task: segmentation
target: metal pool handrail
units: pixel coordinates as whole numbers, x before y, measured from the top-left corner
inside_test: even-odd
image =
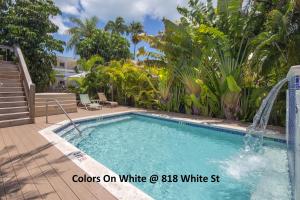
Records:
[[[80,136],[82,135],[81,131],[78,128],[74,122],[70,117],[69,115],[61,105],[58,101],[59,100],[52,98],[54,99],[49,98],[47,99],[46,100],[46,123],[48,123],[48,102],[50,101],[54,101],[59,107],[68,118],[74,127],[78,132]]]

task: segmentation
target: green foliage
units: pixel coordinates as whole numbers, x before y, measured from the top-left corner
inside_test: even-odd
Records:
[[[96,96],[97,91],[100,85],[98,77],[97,68],[103,64],[103,58],[97,55],[93,55],[89,60],[81,59],[79,63],[85,75],[84,77],[79,77],[71,78],[67,81],[75,82],[75,84],[71,84],[70,88],[69,86],[70,91],[74,92],[78,94],[87,93],[92,96]]]
[[[151,77],[148,77],[149,75],[146,69],[136,65],[129,61],[113,61],[107,64],[103,63],[103,59],[99,56],[93,56],[87,60],[81,60],[80,63],[86,73],[85,77],[73,78],[68,80],[77,83],[69,88],[72,92],[81,93],[88,93],[92,97],[96,97],[99,91],[103,92],[114,101],[118,101],[120,104],[127,105],[150,108],[158,108],[158,103],[155,99],[157,98],[157,94],[152,88],[149,83],[149,81],[153,81]]]
[[[112,60],[117,60],[126,59],[130,57],[129,42],[123,37],[118,34],[115,34],[107,32],[103,30],[97,29],[90,36],[85,38],[78,43],[77,48],[77,52],[80,56],[81,58],[88,59],[92,56],[94,55],[98,55],[102,57],[106,63]]]
[[[239,0],[219,0],[216,7],[213,7],[213,0],[208,0],[205,5],[198,0],[189,0],[188,7],[178,7],[178,11],[182,16],[180,21],[174,22],[164,18],[163,22],[165,27],[164,31],[155,35],[148,35],[142,32],[141,25],[132,23],[129,28],[134,46],[142,40],[150,44],[156,51],[148,51],[143,47],[139,48],[137,56],[144,59],[137,64],[127,61],[110,61],[117,57],[105,57],[108,50],[100,39],[110,40],[103,31],[94,32],[102,36],[93,36],[83,39],[80,43],[85,44],[79,48],[84,58],[92,58],[82,65],[85,69],[90,71],[82,88],[94,92],[98,90],[105,91],[108,96],[122,104],[169,111],[179,112],[230,119],[248,121],[252,120],[263,99],[271,88],[279,80],[285,77],[290,66],[300,63],[300,20],[299,3],[293,0],[285,1],[275,1],[271,4],[267,1],[252,1],[246,2]],[[273,124],[284,125],[285,96],[284,91],[280,94],[270,119]],[[124,33],[117,28],[124,24],[121,20],[113,22],[109,22],[106,29],[119,35]],[[99,55],[104,58],[104,63],[92,64],[98,59],[90,56]],[[92,85],[98,88],[87,89]]]
[[[112,62],[107,66],[99,67],[98,72],[99,79],[101,83],[101,89],[107,92],[111,97],[114,96],[115,100],[122,104],[136,106],[141,106],[149,108],[154,108],[157,104],[156,100],[155,102],[156,95],[155,91],[151,87],[148,81],[147,76],[146,70],[143,68],[135,65],[131,62],[128,61],[123,63],[119,62]]]
[[[92,71],[98,66],[102,64],[104,64],[104,62],[103,58],[98,55],[95,55],[91,56],[88,60],[84,59],[79,60],[78,63],[81,67],[83,71],[87,72]]]
[[[50,77],[52,69],[51,66],[55,61],[55,51],[63,51],[63,42],[61,41],[55,40],[51,34],[57,32],[58,28],[50,20],[50,18],[61,13],[51,0],[33,0],[29,1],[19,0],[14,1],[0,1],[0,43],[8,45],[19,44],[23,53],[33,81],[36,85],[38,91],[43,91],[49,84],[51,80]]]
[[[124,19],[122,17],[118,17],[114,20],[116,21],[108,21],[104,28],[106,31],[110,31],[111,33],[118,34],[123,34],[128,31],[128,28],[126,24],[125,23]]]
[[[174,23],[165,19],[165,31],[155,36],[143,35],[139,37],[148,43],[159,52],[162,57],[147,57],[145,64],[149,63],[148,59],[152,60],[157,63],[163,63],[162,67],[166,68],[170,73],[174,83],[168,90],[170,98],[164,105],[177,100],[176,108],[170,110],[182,112],[182,103],[184,107],[184,112],[210,116],[223,117],[230,119],[239,119],[247,121],[252,119],[262,100],[273,85],[279,80],[285,76],[289,67],[300,62],[299,46],[299,4],[295,1],[282,1],[278,3],[270,4],[265,1],[248,2],[247,6],[241,0],[218,0],[216,10],[212,5],[212,0],[204,4],[197,0],[190,0],[187,7],[178,7],[178,11],[182,16],[180,22]],[[273,112],[272,121],[278,124],[282,124],[282,114],[277,113],[278,118]],[[278,102],[279,110],[283,110],[285,100],[280,96]],[[146,52],[144,48],[141,55],[151,55],[151,52]],[[179,93],[183,98],[178,98]]]
[[[136,46],[140,41],[139,36],[138,38],[139,34],[140,34],[144,32],[144,28],[142,24],[139,22],[137,22],[133,21],[133,23],[132,21],[128,27],[127,31],[131,36],[131,40],[134,45],[134,60],[136,57]]]
[[[82,20],[80,19],[75,17],[71,17],[70,20],[74,25],[74,26],[69,29],[67,31],[70,36],[71,34],[71,37],[67,44],[67,50],[74,48],[75,52],[77,52],[78,45],[80,42],[82,40],[86,38],[90,37],[97,28],[98,18],[94,16],[93,18]]]

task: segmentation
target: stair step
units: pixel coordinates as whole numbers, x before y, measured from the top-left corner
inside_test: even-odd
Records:
[[[0,97],[9,97],[20,96],[24,96],[25,95],[23,91],[18,91],[14,92],[0,92]]]
[[[0,92],[12,92],[12,91],[14,92],[19,91],[17,92],[22,91],[23,91],[23,88],[21,87],[7,87],[1,86],[1,83],[0,85]]]
[[[48,111],[48,115],[54,115],[63,114],[63,112],[60,108],[56,107],[50,107],[49,105]],[[35,113],[35,117],[39,117],[47,115],[46,114],[46,110],[44,106],[43,108],[37,109],[36,107]],[[76,106],[68,107],[63,106],[64,110],[68,113],[72,113],[77,112],[77,108]]]
[[[11,83],[7,82],[9,83],[5,82],[1,82],[3,83],[0,83],[0,88],[3,87],[22,87],[22,86],[21,82]]]
[[[18,67],[0,67],[0,73],[7,71],[12,72],[19,72],[19,71]]]
[[[23,118],[25,118],[29,116],[29,112],[19,112],[15,113],[10,113],[4,114],[0,114],[0,121],[12,119]]]
[[[73,104],[77,105],[77,103],[75,99],[70,99],[72,100],[58,100],[58,101],[61,105],[65,104],[63,105]],[[41,100],[37,100],[36,98],[35,103],[36,107],[41,106],[46,106],[46,99]],[[57,105],[55,101],[49,100],[48,103],[48,105]]]
[[[1,71],[0,69],[0,75],[16,76],[18,76],[19,78],[20,74],[19,71],[3,71],[5,70]]]
[[[13,63],[4,63],[0,61],[0,68],[5,67],[3,68],[7,67],[9,68],[12,67],[18,67],[18,65]]]
[[[26,112],[28,111],[28,107],[26,106],[23,106],[19,107],[12,107],[0,108],[0,114],[12,113],[21,112]]]
[[[0,72],[0,79],[11,79],[16,80],[14,79],[20,80],[20,75],[11,75],[1,74]]]
[[[15,62],[11,61],[0,60],[0,64],[15,64]]]
[[[76,107],[77,109],[77,105],[74,101],[74,103],[61,103],[60,105],[65,109],[72,107]],[[56,110],[56,109],[60,110],[59,106],[55,103],[56,104],[49,104],[48,106],[48,110]],[[45,110],[46,106],[46,104],[43,105],[36,105],[35,108],[37,111]]]
[[[0,78],[0,82],[2,86],[3,83],[21,83],[21,80],[19,79],[6,79]]]
[[[21,125],[28,124],[32,123],[30,118],[19,118],[21,119],[16,119],[8,120],[0,121],[0,128],[6,127],[15,126]]]
[[[12,102],[13,101],[9,102],[0,102],[0,108],[10,107],[14,107],[27,106],[27,102],[25,101],[18,101]]]
[[[25,101],[26,99],[27,98],[23,95],[19,96],[14,96],[4,97],[0,97],[0,102],[4,102],[19,101]]]

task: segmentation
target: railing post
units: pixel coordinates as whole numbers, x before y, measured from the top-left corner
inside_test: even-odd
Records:
[[[46,112],[45,110],[46,114],[45,112],[46,116],[46,124],[48,124],[48,100],[50,99],[46,99]]]
[[[29,102],[30,116],[32,123],[35,123],[35,84],[31,84],[30,86],[29,95]]]

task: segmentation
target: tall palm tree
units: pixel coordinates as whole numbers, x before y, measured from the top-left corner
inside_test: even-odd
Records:
[[[134,46],[134,60],[136,57],[136,47],[139,42],[140,42],[140,37],[139,39],[138,35],[144,32],[144,28],[142,24],[140,22],[136,22],[135,21],[131,22],[128,28],[128,32],[131,36],[131,40]]]
[[[104,28],[107,31],[111,31],[113,33],[120,34],[124,34],[127,30],[128,27],[127,26],[125,23],[124,19],[122,17],[118,17],[114,20],[116,21],[108,21]]]
[[[84,20],[78,19],[80,18],[71,17],[70,20],[75,26],[72,27],[67,31],[70,36],[71,34],[71,37],[67,44],[67,50],[69,50],[73,48],[74,47],[76,53],[77,46],[81,40],[87,37],[90,37],[92,34],[97,28],[98,18],[95,16],[89,19],[87,18]]]

